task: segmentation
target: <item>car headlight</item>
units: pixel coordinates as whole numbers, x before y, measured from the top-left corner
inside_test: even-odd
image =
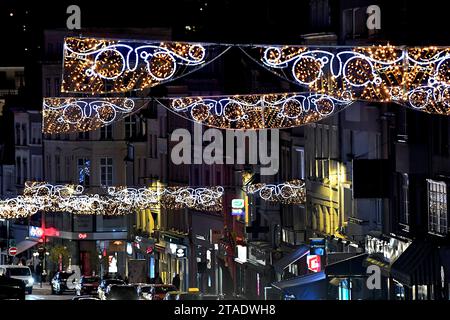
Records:
[[[28,284],[31,285],[35,284],[34,283],[34,280],[31,276],[28,280]]]

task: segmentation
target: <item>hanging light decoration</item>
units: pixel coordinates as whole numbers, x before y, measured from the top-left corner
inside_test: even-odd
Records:
[[[245,188],[246,193],[250,195],[254,195],[266,201],[271,202],[285,204],[304,204],[306,201],[306,193],[305,182],[299,179],[290,181],[278,184],[272,184],[260,183],[247,185]]]
[[[450,115],[450,48],[426,47],[415,48],[397,47],[387,46],[353,47],[326,47],[318,48],[299,46],[263,46],[241,47],[246,53],[261,65],[280,76],[307,88],[312,92],[326,94],[334,98],[378,102],[395,102],[417,110],[435,114]]]
[[[140,41],[69,37],[65,39],[64,46],[62,92],[87,93],[118,93],[149,88],[159,84],[176,79],[205,65],[219,56],[230,47],[215,45],[206,45],[195,43]]]
[[[125,117],[135,113],[145,106],[149,102],[144,100],[125,98],[79,98],[68,97],[64,98],[44,98],[43,103],[43,132],[51,134],[58,133],[68,133],[75,132],[92,131],[104,126],[106,126]]]
[[[199,211],[222,211],[222,198],[224,191],[223,187],[203,187],[199,188],[189,187],[170,187],[157,189],[143,188],[138,189],[122,187],[109,187],[104,194],[92,194],[84,192],[84,187],[79,185],[53,185],[41,182],[26,182],[23,194],[15,198],[0,201],[0,218],[17,218],[30,216],[40,211],[55,212],[66,212],[76,214],[113,215],[123,215],[133,213],[138,210],[156,208],[162,208],[176,210],[187,208]]]
[[[164,106],[175,113],[195,122],[201,123],[207,126],[223,129],[246,129],[285,128],[295,127],[318,121],[342,110],[353,102],[346,97],[339,99],[324,94],[308,93],[279,93],[275,94],[261,94],[206,97],[194,97],[163,99],[157,100]]]

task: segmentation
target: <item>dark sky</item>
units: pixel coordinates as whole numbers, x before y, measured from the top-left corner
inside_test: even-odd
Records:
[[[66,7],[71,4],[78,4],[81,8],[82,28],[109,27],[173,27],[174,40],[202,41],[238,43],[297,43],[301,34],[313,31],[308,28],[310,15],[309,0],[174,0],[121,1],[33,0],[0,0],[0,35],[3,44],[0,51],[0,65],[20,63],[27,57],[36,58],[35,50],[39,43],[43,29],[66,28]],[[342,1],[330,0],[333,19],[338,20],[339,5],[355,6],[379,3],[382,9],[382,25],[387,34],[385,38],[395,44],[433,44],[450,45],[449,20],[445,6],[446,1],[429,0],[424,2],[401,0],[348,0]],[[196,27],[198,32],[186,34],[185,29],[187,25]],[[330,30],[312,30],[316,31],[332,31]]]

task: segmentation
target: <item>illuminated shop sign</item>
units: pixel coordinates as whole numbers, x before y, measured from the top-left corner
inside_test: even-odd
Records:
[[[34,226],[30,226],[29,233],[29,237],[36,238],[42,238],[44,234],[44,230],[42,228]]]
[[[308,255],[307,257],[307,261],[308,269],[311,271],[316,272],[320,272],[321,270],[321,256],[319,255]]]
[[[325,238],[310,238],[310,254],[313,255],[321,255],[321,256],[325,255],[326,251],[326,242]]]
[[[244,216],[245,212],[244,211],[245,203],[244,199],[232,199],[231,205],[232,209],[232,213],[231,211],[232,216]]]

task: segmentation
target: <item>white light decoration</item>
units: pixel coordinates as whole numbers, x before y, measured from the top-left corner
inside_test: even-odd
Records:
[[[172,111],[190,120],[209,126],[224,129],[245,129],[284,128],[294,127],[318,121],[342,110],[354,102],[346,97],[338,99],[325,94],[307,93],[277,93],[275,94],[260,94],[206,97],[189,97],[183,98],[161,99],[157,100]]]
[[[43,103],[43,133],[67,133],[74,132],[91,131],[110,124],[134,113],[138,111],[145,106],[148,101],[126,98],[80,98],[67,97],[63,98],[44,98]]]
[[[86,194],[82,185],[55,185],[39,182],[26,182],[23,195],[14,198],[0,201],[0,218],[15,218],[31,216],[39,211],[60,212],[65,212],[77,214],[118,215],[130,214],[142,209],[148,209],[157,207],[176,210],[186,208],[201,211],[222,211],[222,197],[225,191],[221,186],[207,188],[181,187],[170,187],[154,190],[147,188],[136,189],[123,187],[109,187],[105,194]]]
[[[70,37],[65,39],[64,46],[64,66],[62,92],[95,93],[114,93],[145,89],[180,77],[205,65],[225,52],[230,47],[215,45],[205,45],[197,43],[167,42],[124,40],[85,38],[78,38]]]
[[[254,195],[260,198],[265,201],[282,203],[283,204],[304,204],[306,201],[306,193],[305,182],[301,180],[294,180],[278,184],[270,184],[262,183],[252,184],[245,187],[246,193],[250,195]]]
[[[268,46],[241,47],[243,51],[264,67],[284,78],[307,88],[312,92],[326,94],[333,97],[346,99],[379,102],[395,102],[414,109],[430,113],[450,115],[450,48],[428,47],[400,47],[388,46],[352,47],[327,47],[317,48],[301,46]]]

